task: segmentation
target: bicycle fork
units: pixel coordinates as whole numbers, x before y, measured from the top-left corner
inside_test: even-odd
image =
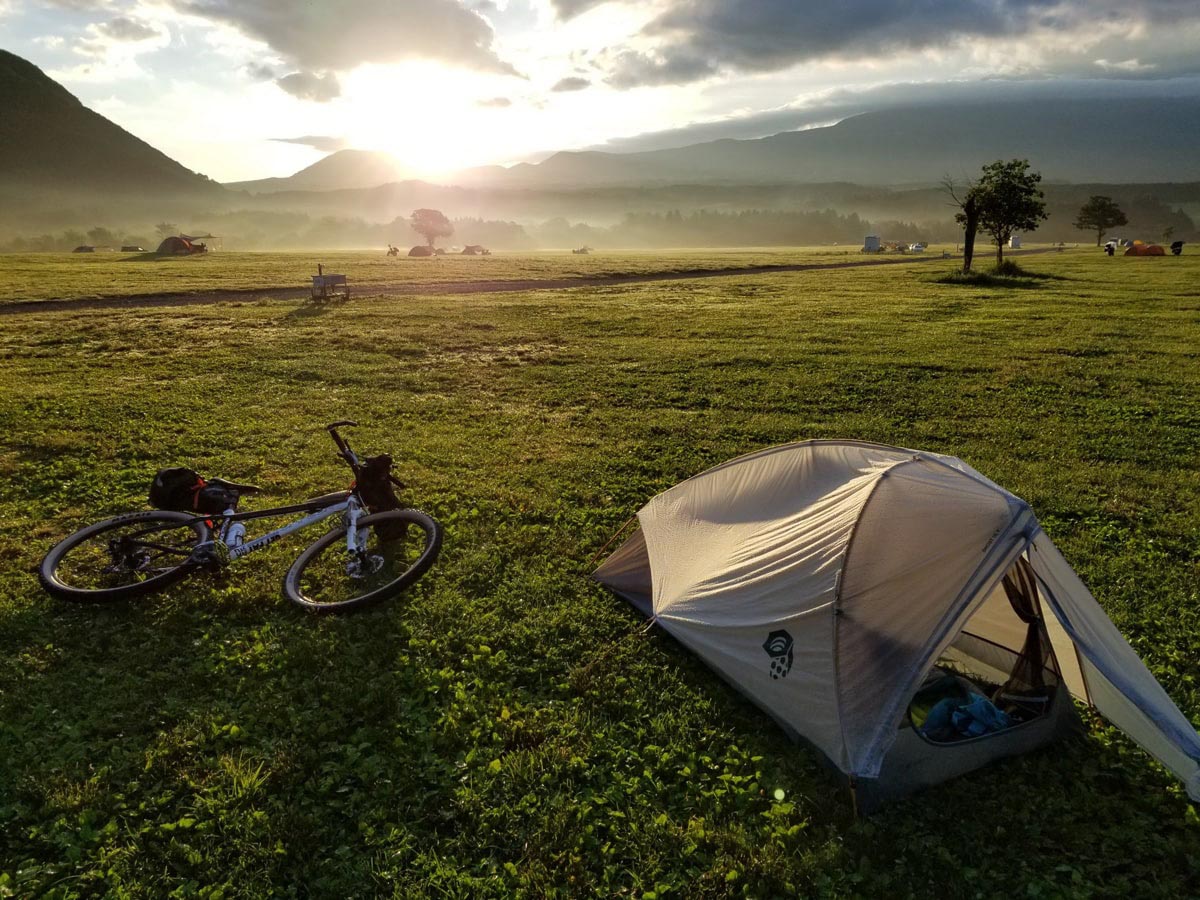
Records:
[[[351,496],[346,513],[346,537],[347,553],[346,572],[350,578],[361,579],[369,577],[383,567],[385,560],[381,555],[368,553],[369,529],[360,530],[357,525],[359,519],[363,514],[363,510],[356,498]]]

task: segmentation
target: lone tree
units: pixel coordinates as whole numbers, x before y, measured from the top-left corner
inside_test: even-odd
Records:
[[[410,221],[412,229],[425,238],[428,246],[432,248],[437,237],[447,237],[453,234],[454,230],[452,225],[446,216],[440,211],[431,209],[417,209],[411,214]]]
[[[966,188],[961,193],[952,178],[948,177],[942,181],[943,188],[960,211],[955,216],[955,220],[964,227],[963,261],[962,272],[967,273],[971,271],[975,241],[979,223],[978,198],[972,193],[974,186],[968,181]]]
[[[1093,230],[1097,231],[1097,247],[1101,246],[1104,235],[1110,228],[1127,225],[1128,220],[1125,214],[1110,197],[1099,195],[1092,195],[1080,210],[1074,224],[1077,229],[1089,231]]]
[[[1040,173],[1029,171],[1029,160],[1014,159],[1007,162],[1001,160],[982,166],[982,177],[967,190],[963,201],[959,204],[963,211],[956,215],[955,220],[970,229],[970,207],[975,213],[979,228],[992,236],[997,248],[997,268],[1003,264],[1003,246],[1015,232],[1034,230],[1046,217],[1044,196],[1038,185],[1042,179]]]

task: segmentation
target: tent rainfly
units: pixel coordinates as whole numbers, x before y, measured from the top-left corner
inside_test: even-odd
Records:
[[[1164,691],[1040,527],[1027,504],[954,457],[862,442],[819,440],[774,447],[716,466],[654,497],[637,514],[639,528],[594,572],[594,577],[633,604],[776,720],[793,738],[806,740],[847,779],[861,810],[966,772],[998,758],[1028,751],[1079,729],[1072,697],[1098,710],[1183,781],[1192,800],[1200,800],[1200,736]],[[990,698],[1015,700],[1009,725],[982,736],[937,740],[917,724],[917,699],[940,663],[1001,687]]]

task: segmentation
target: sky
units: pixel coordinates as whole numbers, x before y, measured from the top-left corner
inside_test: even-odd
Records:
[[[187,166],[223,182],[291,174],[334,150],[347,147],[390,152],[416,177],[432,177],[470,166],[537,160],[556,150],[585,148],[621,151],[661,148],[720,138],[748,138],[835,122],[858,112],[888,106],[1031,96],[1200,96],[1200,1],[1192,0],[855,0],[820,4],[786,0],[238,0],[0,0],[0,46],[35,63],[92,108]]]

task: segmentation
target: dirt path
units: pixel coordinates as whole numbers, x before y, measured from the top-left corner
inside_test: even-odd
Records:
[[[907,256],[882,260],[868,259],[826,263],[779,264],[713,269],[699,268],[679,271],[582,276],[568,278],[350,285],[358,297],[369,296],[442,295],[531,291],[607,286],[705,278],[724,277],[946,261],[944,256],[932,255],[927,257]],[[275,287],[266,288],[202,291],[26,301],[0,302],[0,315],[28,313],[46,313],[103,309],[153,308],[253,301],[267,299],[309,299],[310,288]],[[1006,256],[1018,256],[1050,252],[1055,248],[1010,251]]]

